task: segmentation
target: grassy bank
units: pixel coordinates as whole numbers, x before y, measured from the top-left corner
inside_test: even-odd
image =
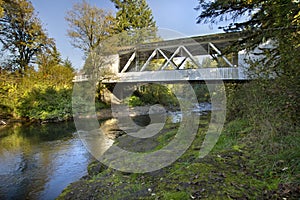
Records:
[[[199,159],[199,151],[208,127],[208,119],[201,119],[197,136],[188,150],[172,165],[152,173],[140,174],[123,173],[106,167],[95,161],[88,167],[89,175],[67,187],[58,199],[164,199],[300,199],[300,148],[299,107],[298,103],[299,91],[298,87],[299,81],[285,77],[273,80],[260,80],[239,84],[226,84],[227,102],[227,121],[217,144],[211,152],[204,159]],[[177,126],[169,123],[159,137],[154,138],[152,142],[158,147],[166,146],[176,133]],[[139,146],[135,142],[135,147]]]
[[[208,119],[201,119],[198,133],[193,143],[183,156],[170,166],[151,173],[141,174],[137,174],[123,173],[112,169],[106,168],[96,161],[90,164],[89,169],[89,175],[72,184],[65,189],[58,199],[169,199],[273,199],[296,199],[300,196],[299,183],[300,178],[299,151],[300,153],[299,140],[291,136],[284,137],[280,139],[280,144],[275,141],[271,141],[267,144],[261,144],[264,139],[262,134],[260,134],[252,124],[245,120],[237,119],[227,123],[217,144],[211,153],[203,159],[199,159],[199,150],[208,127]],[[156,138],[154,142],[159,146],[167,144],[176,133],[177,125],[171,124],[166,127],[163,134]],[[276,147],[278,151],[275,155],[271,147],[274,145],[280,145],[280,148]],[[293,136],[299,136],[299,132],[295,132]]]

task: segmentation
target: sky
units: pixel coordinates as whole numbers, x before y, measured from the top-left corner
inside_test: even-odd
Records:
[[[221,32],[218,28],[218,25],[212,26],[208,24],[197,24],[196,19],[199,14],[199,12],[194,9],[198,4],[198,0],[147,0],[147,2],[152,11],[153,16],[159,29],[170,29],[180,33],[185,36],[190,36],[211,34]],[[56,45],[63,59],[68,58],[72,63],[75,69],[81,69],[84,64],[83,53],[80,49],[76,49],[70,44],[70,40],[67,35],[68,24],[65,19],[67,11],[71,10],[74,4],[82,1],[80,0],[31,0],[32,3],[38,16],[42,20],[43,28],[48,32],[48,36],[55,39]],[[110,0],[86,0],[89,4],[94,5],[100,8],[117,12]]]

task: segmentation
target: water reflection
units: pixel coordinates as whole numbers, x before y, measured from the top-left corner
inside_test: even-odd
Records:
[[[90,155],[86,150],[79,139],[71,133],[75,133],[75,127],[73,123],[69,122],[68,123],[40,125],[26,125],[16,124],[12,126],[0,129],[0,199],[54,199],[68,184],[77,180],[81,177],[86,174],[86,169],[87,165],[91,159]]]
[[[55,199],[67,185],[77,180],[86,174],[87,166],[92,159],[92,157],[87,150],[78,136],[84,137],[84,141],[88,141],[86,145],[90,149],[98,153],[94,155],[97,159],[107,150],[111,147],[116,137],[124,134],[124,129],[128,132],[149,136],[148,140],[143,137],[137,137],[135,142],[147,142],[147,146],[142,146],[141,152],[147,151],[147,148],[152,149],[157,145],[153,139],[154,135],[148,135],[144,133],[144,129],[148,126],[148,133],[157,133],[163,126],[165,120],[169,123],[180,123],[183,115],[179,112],[174,114],[169,112],[167,120],[163,117],[139,116],[131,118],[138,127],[133,127],[114,119],[107,120],[101,123],[101,127],[96,130],[87,130],[85,135],[83,131],[79,134],[73,134],[76,130],[73,122],[62,123],[58,124],[46,124],[42,125],[38,124],[30,125],[15,124],[0,129],[0,199]],[[136,146],[131,143],[126,142],[130,134],[118,144],[123,148],[130,151],[133,146],[135,151],[139,152]],[[89,120],[80,120],[86,127],[90,127]],[[156,125],[149,127],[149,123]],[[138,129],[141,131],[134,132]],[[148,142],[150,140],[154,141]]]

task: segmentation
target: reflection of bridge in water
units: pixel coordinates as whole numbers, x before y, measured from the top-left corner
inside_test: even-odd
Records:
[[[223,33],[218,34],[177,39],[143,44],[131,47],[121,49],[117,54],[107,57],[110,61],[107,67],[116,75],[111,78],[107,78],[102,82],[109,83],[120,82],[125,83],[156,82],[201,81],[217,80],[228,81],[239,81],[248,79],[245,73],[244,74],[246,65],[244,59],[245,55],[241,52],[236,52],[226,56],[221,53],[233,43],[239,40],[241,36],[239,33]],[[92,79],[92,75],[79,75],[74,78],[73,82],[83,82]]]

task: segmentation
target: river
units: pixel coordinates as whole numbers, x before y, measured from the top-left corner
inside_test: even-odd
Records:
[[[87,174],[87,164],[91,161],[92,157],[83,145],[80,139],[75,133],[75,127],[73,122],[67,122],[56,124],[33,124],[29,125],[21,124],[14,124],[0,129],[0,199],[55,199],[67,185],[79,179],[83,176]]]
[[[55,199],[67,185],[78,180],[87,174],[87,166],[94,159],[85,147],[76,132],[74,122],[63,122],[65,123],[41,124],[16,124],[8,125],[4,127],[0,127],[0,199]],[[107,132],[116,131],[115,127],[117,122],[114,118],[101,122],[101,128]],[[179,123],[183,115],[179,112],[169,113],[169,117],[172,123]],[[142,125],[146,125],[149,117],[145,116],[138,116],[136,123]],[[197,108],[196,112],[201,113],[211,109],[209,104],[203,104],[201,108]],[[97,148],[102,148],[106,150],[109,147],[105,146],[97,145]]]

